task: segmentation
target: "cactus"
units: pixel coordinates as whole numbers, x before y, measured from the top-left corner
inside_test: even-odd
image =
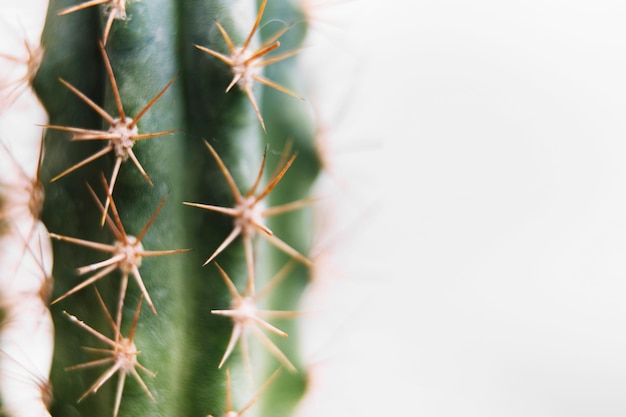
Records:
[[[313,143],[314,127],[306,97],[306,84],[298,73],[298,54],[306,36],[307,22],[296,0],[143,0],[50,0],[41,37],[43,56],[36,77],[30,73],[22,81],[31,83],[49,118],[31,122],[44,130],[41,162],[34,173],[21,173],[46,189],[40,218],[48,231],[43,233],[38,211],[29,211],[30,224],[13,233],[14,216],[1,216],[5,239],[23,239],[15,258],[32,260],[28,268],[18,261],[8,285],[2,288],[5,329],[12,311],[12,289],[26,268],[54,284],[51,294],[40,281],[34,292],[54,321],[54,354],[50,375],[39,378],[42,389],[52,387],[53,399],[47,412],[43,394],[32,396],[38,411],[10,408],[6,392],[0,387],[5,415],[102,416],[196,416],[291,415],[306,389],[306,371],[299,353],[297,320],[299,300],[310,278],[313,188],[320,165]],[[3,213],[17,191],[2,192]],[[44,256],[52,240],[54,265]],[[12,159],[12,150],[6,145],[3,152]]]

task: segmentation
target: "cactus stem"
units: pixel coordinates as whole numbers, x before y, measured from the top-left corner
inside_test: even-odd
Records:
[[[56,14],[60,16],[68,14],[90,7],[103,4],[108,3],[108,16],[103,37],[103,43],[106,44],[107,42],[111,27],[114,19],[126,20],[127,16],[126,11],[126,0],[92,0],[80,4],[63,9]]]
[[[126,376],[129,372],[134,376],[148,396],[154,401],[154,397],[138,372],[137,367],[154,378],[155,374],[137,361],[137,357],[140,353],[134,343],[134,335],[138,320],[143,297],[140,296],[128,337],[122,337],[120,326],[114,322],[99,293],[96,288],[98,300],[105,313],[107,319],[115,334],[115,339],[109,338],[91,327],[74,316],[64,311],[64,313],[69,319],[101,341],[109,345],[113,349],[88,348],[88,350],[106,354],[108,357],[68,367],[66,370],[84,369],[113,362],[112,366],[95,381],[81,396],[77,402],[81,401],[88,395],[95,392],[116,373],[120,371],[113,416],[117,417]]]
[[[233,320],[234,325],[229,343],[218,367],[221,368],[232,352],[236,344],[248,330],[251,330],[257,337],[280,362],[292,372],[296,371],[295,367],[273,342],[263,333],[257,327],[261,327],[269,331],[282,337],[287,337],[288,334],[277,328],[261,318],[259,316],[290,317],[298,314],[298,312],[259,310],[256,305],[260,297],[248,293],[246,288],[243,294],[239,294],[234,284],[223,268],[216,263],[215,264],[228,288],[230,294],[232,298],[231,309],[213,310],[210,313],[218,315],[229,317]],[[271,280],[267,288],[273,288],[278,282],[284,278],[286,274],[278,272],[277,279]],[[261,294],[265,295],[269,292],[264,289]],[[250,363],[249,357],[245,357],[246,363]],[[247,349],[244,349],[244,355],[247,355]],[[248,370],[251,375],[251,368]]]
[[[228,93],[236,83],[245,92],[265,133],[265,124],[252,90],[253,85],[255,81],[297,98],[302,97],[284,87],[258,74],[258,68],[278,62],[297,54],[299,50],[292,51],[263,60],[266,55],[280,46],[278,39],[283,35],[290,26],[286,26],[268,39],[257,49],[253,51],[249,50],[251,41],[259,26],[267,1],[263,0],[259,8],[255,22],[244,43],[241,47],[236,47],[231,38],[219,22],[215,19],[215,23],[228,47],[230,56],[227,56],[209,48],[194,44],[196,48],[219,59],[231,67],[233,79],[226,89]]]

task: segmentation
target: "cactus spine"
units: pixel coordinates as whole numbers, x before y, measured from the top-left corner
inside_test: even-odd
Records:
[[[174,0],[77,2],[73,0],[50,0],[41,40],[45,53],[34,86],[50,120],[33,122],[47,127],[40,173],[45,192],[42,218],[53,240],[55,282],[50,309],[55,325],[54,356],[50,378],[55,396],[49,411],[52,416],[143,416],[212,416],[252,414],[255,410],[277,416],[290,415],[305,390],[306,371],[298,354],[298,331],[293,319],[309,276],[310,191],[319,169],[307,104],[297,98],[305,90],[297,75],[297,52],[305,36],[306,24],[296,2],[281,0],[258,1]],[[7,415],[37,415],[6,410]],[[42,271],[52,263],[40,262]]]

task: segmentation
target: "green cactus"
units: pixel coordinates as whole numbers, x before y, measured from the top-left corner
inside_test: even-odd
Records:
[[[260,415],[291,416],[306,387],[306,370],[300,356],[296,315],[300,298],[310,277],[311,191],[320,167],[313,143],[314,127],[305,97],[305,83],[298,74],[297,53],[306,35],[307,24],[297,2],[284,0],[238,1],[198,0],[114,0],[82,3],[74,0],[50,0],[41,42],[45,54],[33,86],[48,114],[40,175],[46,191],[42,219],[53,241],[54,281],[50,309],[55,326],[54,355],[50,380],[55,394],[49,413],[54,416],[239,416],[253,405]]]

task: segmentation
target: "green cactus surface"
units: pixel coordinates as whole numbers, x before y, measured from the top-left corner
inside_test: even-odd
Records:
[[[298,321],[300,299],[311,277],[312,191],[320,166],[314,145],[315,128],[306,96],[307,83],[299,72],[298,54],[306,39],[307,23],[296,0],[112,0],[106,1],[50,0],[41,41],[45,53],[33,86],[48,114],[41,167],[38,171],[46,192],[41,219],[52,237],[54,265],[50,310],[54,324],[54,354],[50,379],[53,390],[50,416],[182,416],[292,415],[307,387],[307,371],[300,353]]]

